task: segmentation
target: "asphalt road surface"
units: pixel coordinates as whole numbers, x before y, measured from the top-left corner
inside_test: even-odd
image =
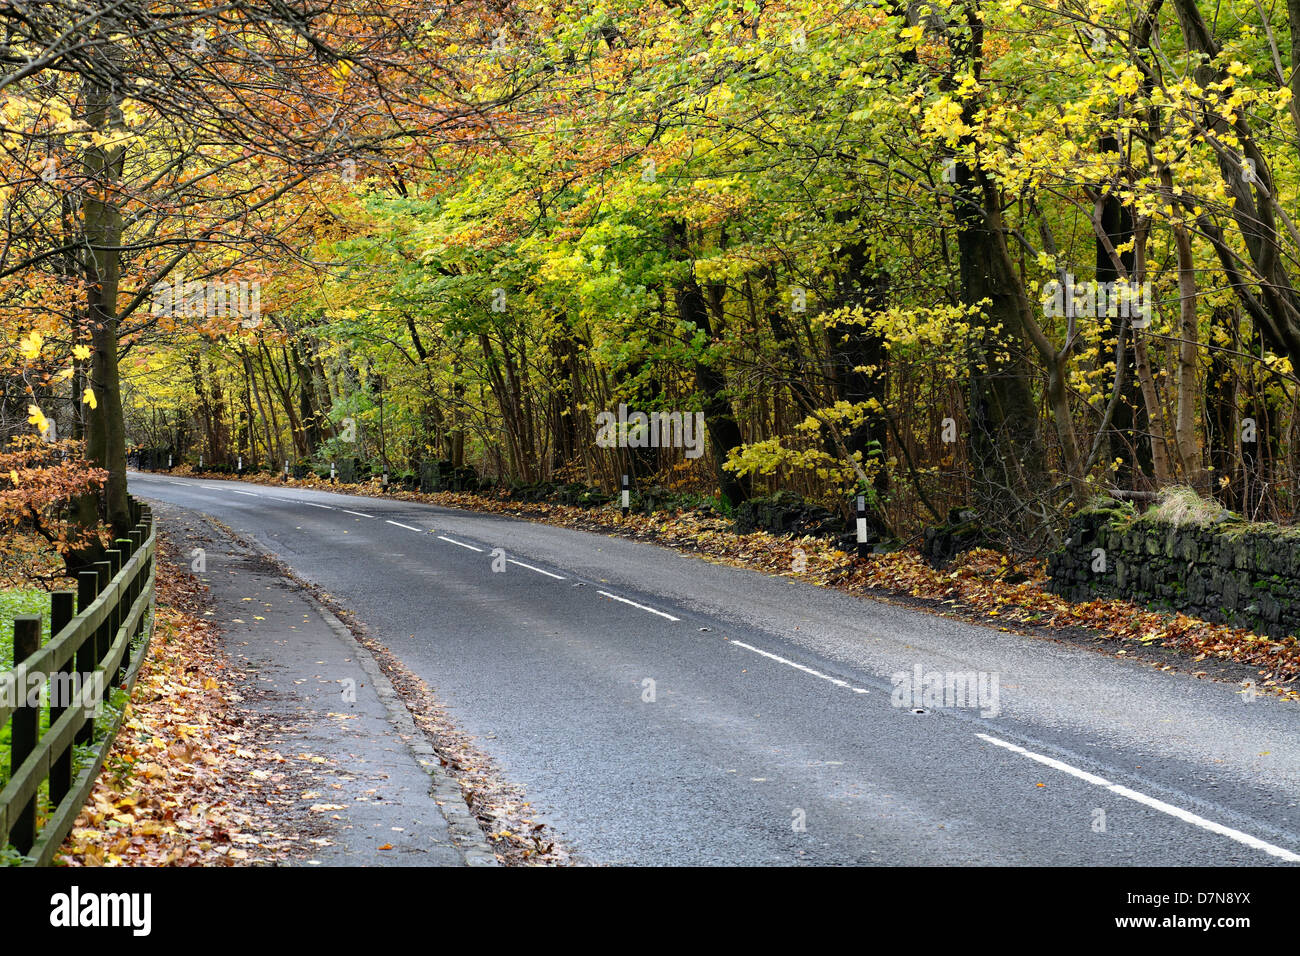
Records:
[[[1300,705],[1062,643],[1001,632],[753,572],[719,566],[650,545],[506,518],[412,503],[230,482],[131,474],[132,493],[212,515],[276,553],[302,577],[329,591],[435,691],[454,718],[527,794],[535,809],[586,862],[614,864],[1145,865],[1284,865],[1300,863]],[[920,673],[983,675],[948,708],[905,694]]]

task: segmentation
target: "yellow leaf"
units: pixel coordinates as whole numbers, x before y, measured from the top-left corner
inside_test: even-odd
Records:
[[[39,407],[35,405],[29,405],[28,411],[29,415],[28,421],[38,429],[42,435],[48,434],[50,427],[50,423]]]
[[[83,402],[93,409],[97,408],[97,401],[93,389],[87,388],[83,395]]]
[[[20,354],[25,358],[30,360],[38,358],[42,351],[44,344],[44,339],[42,333],[34,330],[27,336],[21,339],[19,343]]]

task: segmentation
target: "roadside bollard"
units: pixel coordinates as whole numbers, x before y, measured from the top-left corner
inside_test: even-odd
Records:
[[[868,552],[867,541],[867,524],[866,517],[865,496],[859,495],[856,499],[856,529],[857,553],[859,557],[866,557]]]

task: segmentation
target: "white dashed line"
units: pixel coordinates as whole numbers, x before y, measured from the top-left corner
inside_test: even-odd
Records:
[[[566,580],[563,576],[556,574],[513,559],[506,559],[510,563],[522,567],[558,580]]]
[[[326,510],[338,510],[330,506],[309,502],[303,501],[299,504],[318,508]]]
[[[674,622],[681,621],[677,617],[602,590],[598,590],[598,593],[606,597],[662,617]]]
[[[421,529],[387,519],[385,519],[388,524],[419,533],[424,533]]]
[[[359,517],[369,518],[373,519],[377,516],[357,512],[347,509],[340,509],[345,513],[353,515]]]
[[[848,689],[858,694],[865,694],[870,693],[867,689],[856,687],[844,681],[822,673],[805,665],[787,659],[736,640],[730,640],[730,644],[743,648],[775,661],[791,667],[842,688]]]
[[[1180,808],[1074,767],[1056,759],[1032,752],[1009,742],[981,733],[975,735],[980,739],[1092,784],[1203,829],[1229,838],[1237,842],[1289,862],[1300,862],[1300,855],[1240,831],[1209,820]]]
[[[438,539],[446,542],[481,553],[484,551],[482,549],[472,545],[457,541],[447,537],[439,535]]]
[[[200,484],[198,487],[208,490],[234,493],[254,497],[262,497],[262,495],[219,486],[204,485]]]

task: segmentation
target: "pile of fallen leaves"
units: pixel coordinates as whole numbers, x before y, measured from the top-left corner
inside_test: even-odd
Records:
[[[615,506],[592,509],[549,503],[524,503],[502,495],[445,492],[424,494],[393,488],[383,489],[377,480],[357,485],[334,484],[317,478],[278,480],[263,475],[259,483],[306,487],[374,497],[425,502],[467,510],[494,513],[655,543],[720,563],[785,575],[853,593],[902,594],[985,623],[1060,630],[1085,629],[1108,641],[1169,648],[1190,654],[1194,662],[1210,660],[1256,668],[1261,685],[1286,697],[1300,700],[1300,692],[1288,687],[1300,677],[1300,642],[1294,637],[1271,639],[1244,629],[1211,623],[1180,613],[1149,610],[1126,600],[1106,599],[1075,603],[1049,593],[1041,560],[1011,566],[1003,555],[987,550],[970,551],[942,570],[931,567],[912,549],[861,560],[838,549],[833,541],[809,537],[797,539],[760,532],[742,535],[731,531],[728,519],[694,512],[633,514],[624,519]]]
[[[1104,599],[1075,603],[1048,592],[1041,561],[1010,572],[1005,556],[989,550],[972,551],[953,567],[936,571],[913,553],[897,553],[875,558],[868,567],[855,570],[843,579],[849,589],[883,589],[956,606],[973,614],[1009,623],[1055,629],[1084,628],[1114,641],[1159,646],[1186,652],[1197,662],[1209,659],[1255,667],[1264,687],[1274,687],[1282,696],[1300,700],[1300,693],[1286,686],[1300,678],[1300,644],[1294,636],[1275,640],[1244,629],[1212,623],[1181,613],[1154,611],[1124,600]],[[1116,653],[1123,656],[1128,651],[1122,647]]]
[[[518,787],[509,783],[497,764],[477,746],[471,736],[457,727],[436,700],[426,683],[368,638],[365,643],[381,658],[381,663],[395,688],[407,703],[417,725],[434,744],[443,770],[457,782],[468,806],[484,832],[499,861],[506,865],[551,866],[565,865],[572,862],[567,848],[553,836],[547,824],[534,819],[531,806]]]
[[[178,568],[164,546],[158,564],[158,608],[150,650],[125,713],[123,723],[89,799],[62,849],[59,861],[70,866],[123,865],[232,865],[280,862],[296,839],[277,834],[267,801],[259,792],[285,758],[251,743],[256,734],[242,716],[228,712],[228,705],[242,700],[227,676],[214,625],[200,616],[206,604],[205,586]]]

